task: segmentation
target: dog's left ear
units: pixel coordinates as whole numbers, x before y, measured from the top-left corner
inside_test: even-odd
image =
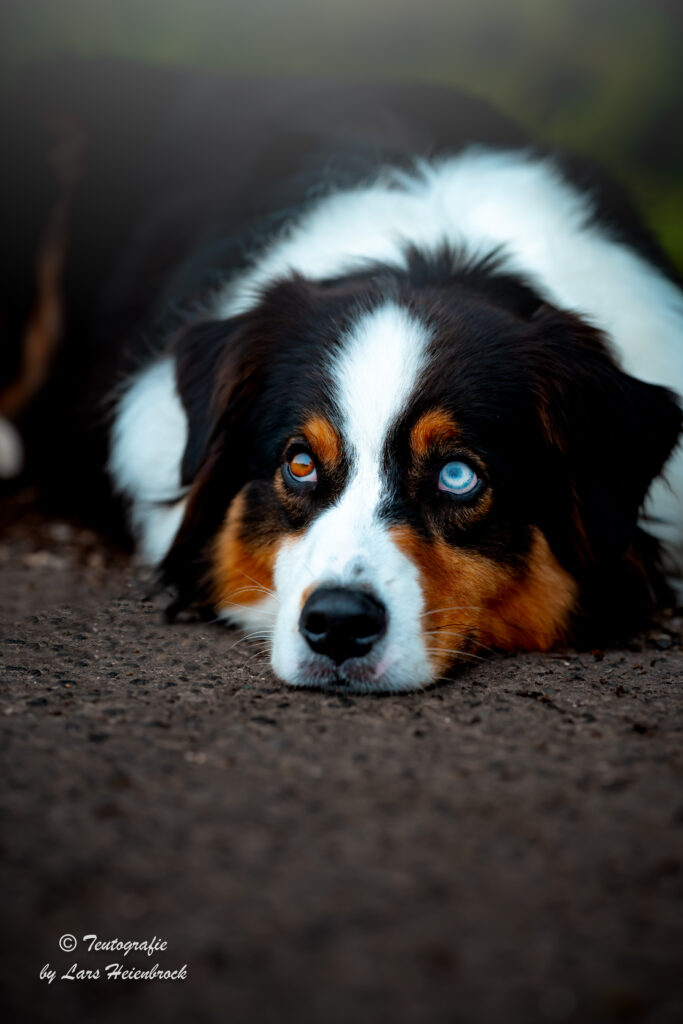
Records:
[[[625,555],[635,536],[639,511],[653,478],[659,475],[678,441],[683,424],[683,416],[676,395],[664,387],[648,384],[623,372],[615,362],[605,336],[575,316],[544,305],[532,318],[538,333],[535,350],[537,392],[542,427],[556,472],[552,484],[558,504],[568,505],[572,519],[572,545],[580,565],[587,569]]]

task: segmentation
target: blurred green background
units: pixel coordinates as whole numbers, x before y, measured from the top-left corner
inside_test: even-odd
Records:
[[[683,270],[683,0],[240,0],[0,0],[0,76],[6,81],[32,61],[62,53],[122,55],[165,64],[209,67],[233,72],[259,70],[420,79],[453,84],[492,101],[543,140],[557,142],[595,158],[632,190],[645,216],[679,267]]]

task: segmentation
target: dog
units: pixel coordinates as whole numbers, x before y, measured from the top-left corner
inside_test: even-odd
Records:
[[[169,616],[194,605],[268,643],[273,671],[289,685],[378,693],[421,689],[487,650],[536,650],[628,634],[665,594],[664,574],[679,575],[683,566],[683,454],[679,447],[683,377],[683,293],[676,274],[619,191],[577,161],[533,144],[483,104],[445,88],[417,85],[220,79],[147,70],[120,128],[96,103],[89,130],[101,180],[89,183],[91,199],[81,258],[102,267],[87,298],[74,282],[65,304],[82,318],[70,335],[90,351],[90,391],[108,395],[105,462],[112,489],[124,503],[138,550],[174,594]],[[71,108],[84,106],[83,90],[71,89]],[[114,208],[104,230],[102,205]]]

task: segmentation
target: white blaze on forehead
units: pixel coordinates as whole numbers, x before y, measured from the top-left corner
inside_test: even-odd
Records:
[[[380,485],[382,454],[388,432],[406,406],[417,384],[425,359],[430,336],[429,330],[406,310],[393,303],[387,304],[362,317],[350,334],[343,349],[331,369],[345,442],[351,449],[351,482],[363,475],[366,486],[374,481],[373,493]],[[366,493],[366,502],[380,494]]]

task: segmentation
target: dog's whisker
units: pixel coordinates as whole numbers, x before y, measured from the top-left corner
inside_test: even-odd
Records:
[[[267,657],[270,653],[270,647],[251,649],[249,649],[250,653],[248,657],[245,659],[247,663],[251,663],[252,661],[260,658]]]
[[[279,603],[280,599],[273,589],[267,587],[254,579],[242,570],[240,570],[241,574],[252,583],[254,584],[256,589],[269,595],[276,599]]]
[[[260,630],[245,635],[239,638],[230,648],[230,650],[243,643],[254,640],[266,637],[270,638],[274,635],[272,630]]]
[[[251,606],[241,603],[232,601],[230,602],[221,602],[221,608],[232,607],[242,610],[248,610]],[[274,610],[264,609],[259,608],[257,609],[259,616],[268,616],[273,618],[277,618],[278,612]],[[220,621],[220,617],[218,617],[212,621]]]
[[[443,612],[450,611],[461,611],[468,610],[481,611],[483,606],[447,606],[442,608],[432,609],[422,612],[420,616],[421,618]]]
[[[448,636],[455,636],[469,640],[474,640],[478,647],[486,651],[491,654],[495,653],[494,649],[482,642],[478,637],[478,631],[474,629],[462,632],[438,628],[437,629],[427,630],[423,631],[425,636],[437,636],[441,635]]]
[[[437,629],[424,630],[424,634],[428,636],[435,635],[451,635],[469,638],[470,634],[468,632],[458,631],[449,629],[435,628]]]
[[[246,663],[248,666],[252,662],[258,658],[262,658],[265,652],[266,651],[255,651],[250,657],[246,659]]]
[[[452,682],[452,676],[446,675],[441,676],[437,677],[431,681],[431,685],[441,682]]]
[[[249,587],[243,587],[237,590],[232,592],[231,596],[236,597],[243,594],[252,593],[265,593],[269,596],[273,596],[272,592],[264,590],[263,588],[254,586]]]
[[[255,655],[262,655],[270,652],[272,644],[268,643],[267,644],[263,644],[250,648]]]
[[[236,647],[246,643],[248,648],[251,649],[253,648],[255,637],[251,640],[246,640],[243,638],[233,644],[230,648],[231,651],[235,649]]]
[[[482,656],[457,649],[451,649],[439,648],[433,647],[435,648],[425,648],[425,652],[428,654],[437,654],[442,655],[446,654],[455,657],[463,657],[470,658],[482,661],[486,660]]]

